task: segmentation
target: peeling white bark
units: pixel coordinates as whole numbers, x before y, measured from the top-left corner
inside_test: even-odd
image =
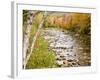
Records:
[[[27,27],[24,37],[23,50],[23,55],[24,53],[23,58],[23,64],[25,70],[25,63],[26,55],[28,47],[30,34],[31,25],[34,18],[34,14],[35,15],[39,12],[29,11],[28,14],[27,23]]]
[[[24,66],[26,67],[26,65],[31,55],[34,48],[35,43],[40,31],[41,31],[42,26],[47,15],[47,12],[44,12],[44,14],[40,23],[37,31],[34,37],[33,36],[32,46],[31,44],[30,54],[28,54],[26,58],[24,59],[26,59],[25,62]]]

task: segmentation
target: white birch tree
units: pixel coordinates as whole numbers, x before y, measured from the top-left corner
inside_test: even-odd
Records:
[[[29,42],[30,32],[32,24],[32,22],[34,18],[34,16],[38,13],[40,12],[38,11],[28,11],[27,16],[28,14],[27,19],[27,25],[24,37],[23,46],[23,67],[25,68],[24,64],[25,66],[25,60],[27,56],[26,55],[28,47]]]
[[[24,69],[26,67],[26,65],[30,57],[34,48],[35,43],[40,31],[41,31],[41,28],[42,28],[43,24],[47,15],[47,12],[46,11],[44,12],[42,19],[38,27],[38,29],[37,32],[35,33],[35,36],[33,37],[33,40],[32,40],[32,45],[31,45],[30,53],[25,57]],[[30,28],[28,29],[30,31]],[[28,39],[29,39],[29,36],[28,36]],[[29,26],[30,27],[30,26]],[[27,40],[27,39],[26,39]],[[26,51],[25,52],[26,52]]]

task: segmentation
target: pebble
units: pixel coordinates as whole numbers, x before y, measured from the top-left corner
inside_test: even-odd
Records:
[[[60,61],[58,60],[56,61],[57,65],[62,65],[63,63],[63,61]]]
[[[66,60],[63,61],[63,66],[66,67],[68,67],[68,61]]]
[[[80,50],[83,50],[83,48],[81,47],[77,48]]]

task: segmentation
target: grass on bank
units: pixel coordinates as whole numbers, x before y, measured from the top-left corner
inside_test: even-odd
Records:
[[[34,47],[32,55],[31,55],[29,60],[26,66],[26,69],[41,68],[51,68],[56,67],[55,62],[55,53],[47,47],[49,46],[49,45],[47,41],[41,36],[39,36],[35,44],[35,47]]]

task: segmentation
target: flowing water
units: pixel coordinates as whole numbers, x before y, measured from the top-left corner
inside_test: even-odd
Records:
[[[70,33],[66,30],[59,29],[55,28],[46,28],[45,30],[44,28],[42,35],[44,38],[45,39],[47,40],[49,44],[49,48],[53,50],[55,52],[56,56],[55,59],[56,57],[56,61],[55,63],[60,67],[72,67],[85,66],[89,66],[91,62],[89,61],[91,60],[90,57],[90,52],[88,46],[86,48],[86,45],[84,44],[81,45],[80,40],[76,39],[75,36],[70,35]]]

